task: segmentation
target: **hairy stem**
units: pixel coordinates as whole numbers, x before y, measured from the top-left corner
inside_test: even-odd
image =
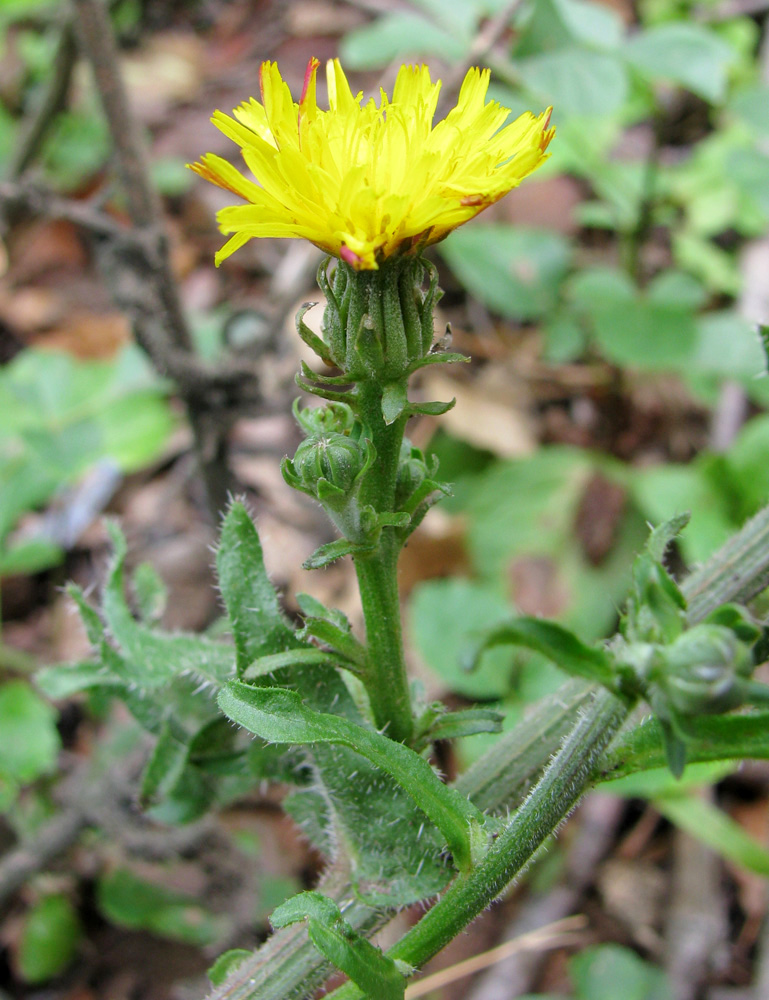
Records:
[[[365,623],[368,655],[368,670],[366,685],[377,725],[396,741],[408,743],[413,733],[413,718],[403,644],[397,571],[400,543],[392,528],[384,527],[374,552],[356,556],[355,563]],[[390,513],[394,510],[395,490],[400,452],[406,420],[400,417],[390,425],[385,424],[381,411],[382,387],[374,382],[361,383],[359,391],[359,412],[376,448],[376,459],[368,471],[361,489],[361,504],[371,504],[378,513]]]

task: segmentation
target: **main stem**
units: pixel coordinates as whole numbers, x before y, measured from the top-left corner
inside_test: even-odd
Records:
[[[408,743],[413,735],[413,718],[402,636],[400,604],[397,577],[397,564],[401,546],[393,528],[384,527],[375,550],[354,557],[365,623],[368,657],[368,674],[366,683],[376,723],[393,740]],[[359,416],[369,431],[376,450],[376,459],[368,471],[361,488],[360,499],[362,504],[371,504],[377,512],[393,513],[400,451],[405,429],[406,417],[399,418],[389,426],[385,424],[381,411],[382,386],[374,381],[359,383]]]

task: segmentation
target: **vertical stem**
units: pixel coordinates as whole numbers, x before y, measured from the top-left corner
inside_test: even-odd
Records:
[[[400,606],[397,578],[397,563],[401,544],[391,527],[384,527],[375,551],[356,556],[355,562],[365,623],[369,666],[367,686],[376,722],[394,740],[408,742],[413,732],[413,722],[410,694],[403,647]],[[370,503],[379,512],[393,512],[399,456],[407,418],[400,418],[388,426],[384,421],[381,410],[382,386],[374,381],[361,383],[359,387],[359,414],[371,435],[377,455],[361,487],[360,499],[362,504]]]

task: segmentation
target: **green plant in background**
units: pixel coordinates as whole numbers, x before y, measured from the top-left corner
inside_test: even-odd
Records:
[[[310,569],[350,554],[355,562],[365,622],[365,641],[355,635],[345,615],[301,594],[302,625],[288,622],[265,572],[259,536],[245,506],[235,502],[225,517],[216,561],[232,641],[163,632],[156,626],[157,585],[145,572],[136,582],[138,620],[125,602],[125,540],[113,525],[114,556],[98,613],[73,589],[96,654],[92,661],[45,670],[38,683],[52,697],[90,689],[117,695],[157,741],[142,778],[141,798],[158,820],[188,821],[268,777],[294,786],[284,806],[330,863],[316,891],[296,895],[273,912],[274,935],[259,951],[225,954],[213,968],[214,998],[276,1000],[309,996],[335,966],[351,979],[334,997],[403,997],[407,979],[489,905],[524,868],[592,783],[667,766],[688,781],[687,763],[769,756],[765,687],[751,680],[760,628],[741,604],[766,582],[766,514],[753,521],[704,572],[679,587],[663,565],[664,553],[686,522],[681,517],[655,530],[634,563],[621,631],[609,644],[597,640],[611,624],[610,607],[623,587],[620,569],[608,597],[593,580],[593,600],[578,606],[569,627],[539,618],[509,615],[491,581],[504,549],[536,536],[542,497],[600,471],[608,477],[625,478],[624,468],[564,449],[545,452],[539,464],[490,466],[474,500],[479,512],[471,543],[489,575],[486,594],[448,584],[444,600],[478,608],[479,633],[464,642],[463,661],[470,670],[487,650],[507,646],[532,651],[569,677],[525,719],[518,721],[449,786],[430,766],[431,746],[438,739],[496,732],[502,717],[490,707],[457,711],[421,702],[405,671],[396,575],[399,551],[432,504],[448,492],[432,460],[403,438],[408,417],[416,413],[441,414],[450,403],[415,403],[409,397],[409,376],[426,365],[465,360],[433,345],[433,309],[439,295],[436,273],[420,252],[519,182],[539,164],[552,134],[545,118],[525,114],[500,132],[508,111],[485,101],[488,76],[471,70],[446,123],[431,128],[437,93],[425,69],[402,69],[386,112],[353,96],[338,63],[329,65],[330,112],[316,105],[313,60],[299,104],[294,103],[274,64],[262,67],[262,98],[214,120],[240,145],[262,188],[210,153],[195,171],[245,198],[246,205],[223,210],[219,221],[231,237],[221,257],[258,235],[302,236],[339,258],[324,262],[317,277],[327,299],[321,339],[297,319],[298,334],[336,374],[321,374],[304,364],[297,384],[327,402],[316,409],[294,409],[306,439],[282,468],[287,482],[320,502],[340,536],[309,557]],[[659,973],[623,952],[611,949],[574,959],[573,978],[579,996],[599,996],[608,979],[632,982],[637,996],[664,996]],[[397,908],[439,896],[437,903],[385,954],[367,939]],[[670,814],[695,822],[683,786],[657,785],[652,793]],[[499,699],[508,693],[495,676],[469,673],[467,693]],[[641,516],[631,523],[620,550],[627,565],[643,535]],[[560,496],[548,545],[561,546],[568,507]],[[416,635],[436,608],[423,598],[414,605]],[[630,715],[642,700],[653,710],[654,721],[635,726]],[[184,901],[163,897],[158,910],[184,919]],[[564,258],[544,250],[545,270],[563,272]],[[136,894],[132,889],[118,919],[130,923]],[[584,574],[575,553],[571,572],[584,590]],[[511,506],[493,516],[503,496]],[[607,54],[606,67],[626,64]],[[742,856],[763,863],[742,844]]]

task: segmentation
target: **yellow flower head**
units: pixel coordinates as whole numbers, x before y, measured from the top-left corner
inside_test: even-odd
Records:
[[[256,183],[213,152],[191,166],[199,175],[245,199],[248,204],[226,207],[217,214],[220,229],[231,237],[215,257],[217,265],[253,237],[302,237],[358,269],[376,269],[387,257],[417,252],[441,239],[513,189],[543,162],[555,129],[549,126],[550,110],[536,116],[528,112],[502,128],[510,112],[495,101],[485,103],[490,71],[470,68],[464,80],[455,109],[432,127],[441,81],[432,84],[427,66],[401,66],[391,99],[382,91],[379,105],[372,99],[362,105],[362,92],[354,97],[338,59],[326,63],[330,110],[321,110],[316,103],[316,72],[320,62],[313,58],[308,65],[301,101],[296,104],[275,63],[263,62],[260,71],[261,104],[252,98],[234,110],[234,118],[216,110],[211,121],[239,146]]]

